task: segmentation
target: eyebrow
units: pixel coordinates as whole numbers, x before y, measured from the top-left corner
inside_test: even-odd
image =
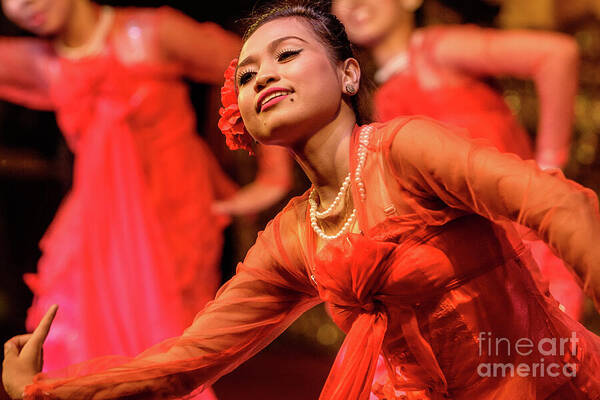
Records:
[[[297,36],[286,36],[274,40],[270,43],[268,47],[271,51],[277,47],[280,43],[286,41],[286,40],[295,39],[299,40],[305,43],[309,43],[307,41]],[[250,57],[247,57],[239,63],[238,64],[236,70],[244,66],[253,62],[255,58],[252,56],[248,56]]]

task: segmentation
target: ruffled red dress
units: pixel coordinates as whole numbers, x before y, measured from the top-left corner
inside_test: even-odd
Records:
[[[352,196],[358,215],[358,226],[350,233],[325,243],[313,232],[308,213],[308,194],[295,199],[269,224],[238,268],[236,276],[224,286],[181,337],[170,339],[131,360],[113,359],[93,360],[66,370],[37,376],[34,383],[26,388],[26,399],[56,398],[61,399],[166,398],[200,390],[262,349],[304,311],[324,301],[334,320],[347,334],[320,398],[330,400],[369,399],[378,356],[382,354],[389,375],[385,383],[374,387],[380,399],[597,399],[600,395],[600,339],[559,310],[558,303],[547,295],[531,275],[533,259],[508,220],[521,222],[540,233],[560,255],[582,272],[597,268],[600,250],[595,244],[600,238],[600,217],[596,195],[575,183],[539,170],[536,166],[491,148],[477,146],[428,120],[415,118],[374,125],[361,178],[366,190],[364,200],[352,185]],[[358,128],[352,142],[351,154],[357,154]],[[563,343],[563,352],[546,341]],[[356,155],[351,160],[352,171],[357,167]]]
[[[211,24],[199,24],[172,9],[105,9],[99,25],[107,28],[94,52],[79,58],[60,53],[46,41],[35,39],[2,39],[0,49],[13,82],[0,88],[1,97],[32,107],[55,110],[59,124],[75,157],[73,186],[41,242],[43,252],[37,274],[25,277],[35,296],[27,321],[28,328],[34,328],[49,305],[58,303],[61,308],[45,346],[45,366],[50,370],[106,354],[134,355],[166,338],[178,335],[192,322],[194,314],[213,298],[220,281],[219,266],[223,229],[228,219],[210,212],[213,201],[233,195],[235,186],[222,171],[207,146],[197,135],[195,116],[183,78],[187,76],[203,81],[222,81],[222,67],[238,49],[239,39]],[[182,39],[188,40],[177,43],[182,52],[195,54],[188,64],[162,62],[158,54],[160,41]]]
[[[514,153],[527,160],[534,157],[529,136],[516,119],[500,94],[481,79],[483,75],[492,73],[503,74],[510,70],[513,75],[526,75],[534,77],[540,97],[540,103],[549,105],[548,110],[561,109],[550,116],[546,111],[540,117],[545,119],[540,125],[539,139],[538,161],[558,165],[568,158],[568,142],[563,146],[564,138],[570,136],[572,109],[565,107],[561,108],[553,105],[562,100],[557,98],[557,85],[564,84],[551,79],[552,61],[538,59],[539,55],[531,54],[527,60],[501,59],[493,55],[500,52],[487,43],[486,35],[493,31],[470,26],[463,27],[448,26],[422,29],[413,35],[408,51],[398,56],[380,70],[379,79],[384,80],[375,94],[375,108],[378,119],[385,121],[408,115],[423,115],[462,129],[467,136],[482,143],[492,145],[501,151]],[[551,292],[562,304],[570,315],[579,318],[583,309],[583,295],[561,261],[553,256],[548,247],[533,238],[530,245],[544,277],[549,280]],[[461,68],[444,64],[443,58],[438,56],[441,45],[449,36],[460,37]],[[511,53],[505,49],[500,53]]]

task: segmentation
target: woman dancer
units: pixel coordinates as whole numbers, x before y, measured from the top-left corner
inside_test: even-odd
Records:
[[[239,64],[230,66],[222,98],[226,107],[239,107],[244,124],[226,131],[239,145],[250,141],[246,129],[259,141],[288,147],[314,184],[306,194],[291,201],[258,238],[234,278],[225,285],[181,337],[166,341],[132,360],[113,359],[93,360],[63,372],[37,375],[42,340],[56,309],[52,309],[33,336],[16,337],[5,344],[4,383],[12,397],[65,399],[162,398],[181,395],[211,383],[263,348],[304,311],[324,300],[334,319],[348,334],[320,398],[367,400],[379,352],[383,351],[390,373],[389,390],[402,390],[421,399],[476,399],[509,398],[530,399],[597,398],[600,394],[600,339],[559,310],[557,302],[540,293],[529,271],[533,261],[509,220],[522,222],[542,235],[574,268],[595,300],[600,299],[600,247],[592,245],[600,239],[600,217],[594,193],[556,174],[545,173],[532,163],[465,140],[437,123],[417,117],[359,126],[364,117],[358,108],[360,71],[341,23],[330,14],[305,6],[283,4],[259,15],[246,34]],[[478,365],[496,363],[539,367],[540,357],[545,367],[551,364],[552,374],[487,376]],[[553,354],[540,347],[488,349],[483,341],[501,338],[515,345],[520,338],[535,343],[561,339],[570,348]]]
[[[240,39],[210,23],[201,24],[172,9],[115,9],[84,0],[32,1],[2,0],[6,17],[43,38],[0,38],[0,97],[33,108],[55,110],[59,124],[76,156],[73,188],[41,243],[43,253],[37,274],[25,277],[35,296],[26,324],[33,329],[51,303],[61,304],[62,310],[46,346],[45,356],[48,369],[58,368],[93,357],[109,354],[133,355],[162,340],[180,334],[193,320],[194,313],[212,299],[220,282],[219,263],[226,216],[211,211],[216,200],[231,198],[218,206],[220,210],[240,212],[253,211],[280,199],[290,181],[283,149],[265,149],[259,180],[233,197],[235,189],[195,130],[196,121],[183,77],[209,83],[221,82],[223,68],[239,50]]]
[[[414,12],[421,4],[423,0],[334,0],[331,9],[345,25],[351,41],[367,50],[372,56],[378,68],[375,78],[379,86],[375,96],[375,107],[379,120],[386,121],[404,115],[424,115],[464,129],[470,137],[492,144],[500,150],[515,153],[524,159],[534,158],[542,168],[564,168],[568,158],[577,81],[578,53],[576,42],[568,36],[556,33],[535,31],[506,31],[468,26],[438,26],[416,30]],[[533,79],[540,99],[540,114],[535,154],[532,150],[528,135],[515,118],[499,93],[482,81],[485,76],[506,76]],[[579,319],[582,313],[583,295],[563,263],[557,258],[539,241],[529,243],[544,275],[549,281],[551,293],[557,298],[572,317]]]

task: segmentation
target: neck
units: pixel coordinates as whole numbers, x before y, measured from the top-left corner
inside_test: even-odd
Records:
[[[68,47],[78,47],[83,45],[89,41],[95,30],[100,17],[101,6],[86,0],[74,1],[66,23],[64,27],[57,36],[58,40]]]
[[[371,48],[371,53],[379,69],[382,67],[395,56],[399,53],[404,52],[408,49],[410,38],[414,30],[414,16],[411,14],[407,14],[405,20],[394,25],[394,28]]]
[[[344,106],[334,120],[320,129],[305,142],[295,146],[291,149],[294,157],[309,178],[318,193],[322,203],[330,203],[336,196],[343,181],[349,170],[349,155],[351,135],[356,123],[355,115],[349,107]]]

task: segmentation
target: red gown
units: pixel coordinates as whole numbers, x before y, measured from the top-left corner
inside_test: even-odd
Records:
[[[408,53],[400,54],[379,72],[379,79],[384,81],[375,93],[376,114],[380,120],[387,121],[403,115],[424,115],[464,129],[468,136],[481,142],[491,144],[501,151],[514,153],[527,160],[534,157],[528,135],[516,119],[500,94],[480,79],[481,75],[497,75],[510,74],[534,79],[540,99],[540,121],[536,159],[543,165],[559,166],[567,161],[573,112],[567,93],[575,93],[576,88],[570,88],[576,81],[562,82],[555,79],[557,69],[567,63],[559,57],[570,56],[569,51],[558,51],[542,59],[539,53],[503,48],[509,46],[518,46],[519,32],[510,32],[513,37],[502,43],[489,41],[488,35],[494,35],[495,30],[483,29],[472,26],[448,26],[422,29],[413,34]],[[550,290],[563,305],[570,315],[579,318],[583,309],[583,295],[561,261],[555,257],[543,243],[534,240],[529,243],[544,277],[550,282]],[[461,46],[459,61],[444,49],[456,43]],[[514,57],[506,58],[511,52]]]
[[[0,75],[9,77],[9,84],[0,84],[0,96],[33,108],[54,110],[59,124],[75,157],[73,187],[41,242],[43,253],[37,273],[25,277],[35,296],[26,324],[33,329],[49,305],[58,303],[62,308],[45,346],[46,368],[52,369],[106,354],[134,355],[165,338],[179,335],[205,303],[213,298],[220,281],[220,258],[223,229],[228,219],[210,212],[213,201],[234,194],[235,186],[224,174],[205,143],[197,135],[195,118],[184,77],[210,82],[222,82],[222,70],[239,48],[239,39],[212,24],[200,24],[171,9],[103,9],[101,20],[108,28],[96,53],[75,59],[62,54],[47,41],[39,39],[5,38],[0,41],[0,51],[4,60]],[[161,41],[174,41],[172,60],[185,53],[187,62],[163,62],[159,50]]]
[[[384,390],[398,390],[420,399],[596,399],[600,394],[600,339],[559,310],[557,302],[540,291],[530,272],[532,259],[508,219],[519,221],[536,230],[579,271],[590,271],[598,267],[600,226],[597,197],[592,192],[559,176],[540,171],[533,163],[466,141],[433,122],[415,118],[374,125],[361,178],[367,193],[364,201],[352,185],[360,230],[325,243],[312,231],[308,214],[308,193],[291,201],[260,235],[233,277],[180,337],[163,342],[132,360],[114,359],[93,360],[63,371],[40,375],[25,389],[26,399],[58,399],[169,398],[211,383],[262,349],[302,313],[320,302],[326,303],[335,322],[348,334],[325,386],[321,400],[367,400],[378,356],[382,351],[390,374]],[[481,332],[516,343],[519,338],[528,338],[537,344],[545,338],[577,338],[576,347],[556,356],[540,354],[537,350],[526,356],[506,351],[479,353]],[[538,364],[541,358],[562,368],[569,363],[577,376],[531,376],[481,377],[477,368],[480,363]],[[351,144],[351,170],[357,166],[358,128]]]

